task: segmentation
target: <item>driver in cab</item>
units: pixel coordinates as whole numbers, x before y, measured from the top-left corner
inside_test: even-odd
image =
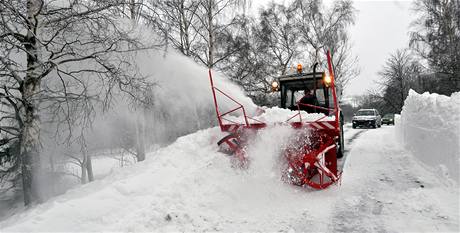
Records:
[[[319,105],[319,103],[315,95],[312,94],[312,90],[310,88],[306,87],[304,91],[304,96],[299,100],[299,104],[300,110],[303,110],[309,113],[313,113],[317,112],[317,109],[313,107]]]

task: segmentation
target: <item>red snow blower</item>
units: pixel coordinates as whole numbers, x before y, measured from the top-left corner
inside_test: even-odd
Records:
[[[330,54],[328,50],[327,59],[329,72],[316,72],[316,63],[313,69],[313,73],[303,73],[301,64],[297,66],[297,73],[277,78],[272,84],[272,91],[280,92],[280,107],[296,111],[298,112],[284,122],[278,122],[273,124],[285,124],[295,129],[296,135],[283,150],[283,156],[287,162],[281,178],[289,183],[301,186],[307,185],[316,189],[324,189],[340,180],[341,174],[337,167],[337,158],[341,158],[344,153],[343,126],[343,117],[338,104]],[[245,108],[242,104],[214,85],[212,74],[209,69],[209,76],[218,122],[221,130],[229,134],[218,141],[218,145],[235,157],[241,167],[249,166],[246,150],[251,137],[257,130],[267,127],[268,123],[263,122],[247,115]],[[302,90],[313,90],[313,94],[317,100],[314,104],[306,104],[295,100]],[[310,113],[321,113],[325,115],[313,120],[302,119],[307,106]],[[233,102],[236,107],[226,110],[219,109],[218,96],[220,101],[225,100]],[[230,118],[229,114],[237,112],[241,110],[242,123]]]

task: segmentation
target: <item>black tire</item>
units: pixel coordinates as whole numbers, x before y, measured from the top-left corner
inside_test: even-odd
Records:
[[[223,138],[218,141],[217,144],[219,146],[230,138],[237,138],[237,135],[233,133],[231,133],[229,134]]]
[[[356,129],[356,125],[354,123],[352,126],[353,129]]]
[[[343,124],[343,118],[341,115],[340,126],[340,132],[339,143],[339,147],[337,151],[337,158],[342,158],[344,155],[344,141]],[[354,128],[355,128],[354,124],[353,127]]]

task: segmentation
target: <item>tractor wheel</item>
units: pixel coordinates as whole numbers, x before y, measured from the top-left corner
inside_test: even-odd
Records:
[[[323,149],[311,151],[306,154],[296,154],[299,152],[286,150],[285,154],[287,161],[286,169],[283,171],[282,180],[290,184],[300,186],[306,185],[316,189],[324,189],[338,181],[340,176],[337,172],[337,165],[336,148],[330,148],[329,151],[325,152],[326,148],[322,147]],[[335,146],[333,143],[331,146]]]
[[[231,160],[232,166],[232,167],[236,167],[243,168],[243,169],[248,168],[249,164],[249,162],[246,156],[246,153],[241,144],[241,139],[239,135],[234,133],[230,133],[230,134],[226,136],[217,142],[218,146],[222,149],[220,150],[225,153],[233,156]]]
[[[338,147],[337,154],[337,158],[342,158],[344,155],[344,141],[343,124],[343,118],[341,118],[340,127],[340,134]]]
[[[318,158],[315,162],[308,163],[304,180],[305,184],[315,189],[324,189],[334,183],[338,181],[337,172],[337,165],[335,161],[334,166],[328,165],[334,160],[336,161],[336,154],[334,150],[332,150],[325,154],[322,158]]]
[[[220,147],[226,146],[229,148],[225,148],[224,151],[229,151],[233,153],[237,147],[239,147],[238,137],[236,134],[232,133],[229,134],[218,141],[217,144]]]

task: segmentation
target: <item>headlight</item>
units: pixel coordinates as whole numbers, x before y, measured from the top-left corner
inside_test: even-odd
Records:
[[[327,75],[324,71],[323,76],[323,80],[326,87],[329,87],[331,85],[332,81],[332,79],[330,75]]]
[[[279,83],[277,81],[273,81],[271,85],[272,87],[272,91],[278,91],[279,89]]]

